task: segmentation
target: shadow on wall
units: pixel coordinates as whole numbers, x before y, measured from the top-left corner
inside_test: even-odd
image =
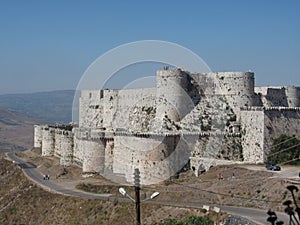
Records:
[[[300,196],[299,195],[297,200],[295,194],[295,192],[299,191],[298,187],[294,186],[294,185],[287,186],[287,188],[291,193],[292,195],[292,202],[291,200],[287,200],[282,203],[286,206],[285,211],[285,212],[289,217],[289,224],[298,225],[300,225],[300,209],[298,204],[297,201],[299,202],[300,198]],[[270,210],[266,213],[270,216],[267,219],[267,221],[273,225],[281,225],[285,223],[281,221],[280,221],[276,214],[276,212]]]

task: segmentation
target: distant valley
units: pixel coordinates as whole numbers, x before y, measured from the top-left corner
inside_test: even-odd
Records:
[[[45,121],[41,119],[35,119],[23,114],[4,109],[0,109],[0,153],[16,150],[24,150],[33,147],[33,125],[35,124],[44,123]]]
[[[69,123],[72,119],[72,106],[74,93],[73,89],[72,90],[56,91],[25,94],[12,94],[0,95],[0,153],[15,150],[24,150],[33,147],[33,124],[43,124],[47,123],[51,124],[58,123]]]
[[[0,95],[0,108],[6,109],[30,116],[30,117],[42,119],[51,123],[67,123],[71,122],[72,118],[72,106],[75,90],[62,90],[60,91],[42,92],[33,93],[15,94],[10,94]]]

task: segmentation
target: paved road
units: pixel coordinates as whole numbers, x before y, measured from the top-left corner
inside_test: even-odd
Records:
[[[33,164],[28,162],[24,162],[22,159],[18,158],[15,154],[10,152],[11,153],[7,153],[7,156],[13,161],[20,166],[26,176],[34,182],[36,183],[43,188],[48,191],[61,194],[74,196],[87,198],[94,199],[101,199],[108,200],[110,196],[110,194],[96,194],[77,191],[65,188],[55,183],[50,180],[45,180],[44,181],[43,176]]]
[[[40,186],[44,189],[48,191],[61,194],[92,199],[98,199],[114,201],[125,202],[130,202],[131,200],[124,198],[111,197],[111,194],[96,194],[79,191],[77,191],[60,186],[50,180],[44,180],[42,174],[37,170],[36,166],[31,163],[25,162],[14,154],[10,152],[6,154],[9,158],[20,166],[27,177]],[[233,215],[237,215],[246,218],[255,222],[258,224],[266,224],[267,215],[265,210],[254,209],[250,208],[245,208],[229,206],[217,206],[223,211]],[[178,202],[168,202],[152,201],[150,202],[143,202],[146,203],[164,205],[176,206],[183,207],[202,208],[203,206],[202,204]],[[281,213],[277,213],[278,217],[288,225],[288,215]]]

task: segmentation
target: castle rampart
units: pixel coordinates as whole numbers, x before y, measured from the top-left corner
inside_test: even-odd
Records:
[[[42,132],[43,126],[38,125],[34,125],[34,147],[37,148],[41,148],[42,146]]]
[[[255,87],[255,92],[261,96],[261,99],[264,106],[269,107],[300,107],[300,87],[290,86],[273,87],[275,86],[271,87]]]
[[[72,165],[82,166],[83,173],[122,174],[129,183],[133,181],[133,172],[136,167],[140,169],[142,184],[148,184],[165,179],[177,172],[188,162],[195,173],[209,169],[211,165],[225,164],[234,162],[261,163],[266,161],[274,140],[282,134],[299,137],[300,125],[300,87],[254,87],[254,72],[240,72],[194,73],[177,68],[173,69],[165,68],[157,72],[157,87],[144,89],[114,90],[84,90],[81,94],[79,108],[79,127],[58,125],[54,126],[34,126],[34,147],[41,147],[43,156],[55,156],[60,158],[60,163],[65,166]]]
[[[83,163],[82,165],[83,173],[103,173],[104,169],[104,168],[105,146],[102,140],[95,140],[91,139],[93,140],[85,140],[83,146]]]
[[[73,153],[74,145],[73,132],[68,130],[63,130],[61,134],[61,141],[60,160],[60,164],[64,166],[69,166],[73,164]]]
[[[219,90],[219,94],[224,96],[225,101],[226,101],[235,114],[237,118],[236,119],[238,122],[240,119],[240,115],[239,110],[240,112],[241,107],[250,107],[255,105],[257,101],[254,91],[254,73],[250,72],[218,72],[216,76]]]
[[[47,126],[44,126],[42,130],[42,156],[52,156],[54,155],[55,141],[55,129],[51,127]]]
[[[180,69],[170,70],[161,70],[157,71],[157,90],[156,97],[157,103],[156,118],[162,120],[165,116],[175,122],[178,122],[190,112],[194,107],[194,103],[191,96],[193,89],[192,81],[189,75],[185,72]]]
[[[285,87],[285,91],[288,104],[289,107],[300,107],[300,87],[290,86],[289,87]]]

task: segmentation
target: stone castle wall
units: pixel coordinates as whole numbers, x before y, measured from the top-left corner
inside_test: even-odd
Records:
[[[171,71],[165,70],[161,70],[157,72],[157,84],[156,107],[157,107],[156,114],[156,119],[162,119],[166,117],[175,122],[178,122],[184,118],[194,107],[193,97],[197,96],[190,96],[193,94],[193,85],[187,73],[184,72],[179,69]],[[194,92],[196,95],[196,90]]]
[[[241,129],[243,148],[243,152],[245,161],[258,163],[262,163],[267,161],[267,157],[271,149],[274,139],[278,138],[280,135],[284,134],[288,136],[295,136],[300,139],[300,128],[299,124],[300,118],[300,107],[253,107],[246,110],[241,111]]]
[[[55,156],[60,158],[61,164],[67,166],[72,164],[82,167],[83,173],[118,174],[123,174],[128,182],[132,182],[134,168],[140,168],[142,182],[154,182],[172,175],[179,170],[190,160],[191,168],[197,173],[218,164],[236,162],[260,163],[265,162],[274,139],[282,134],[299,136],[300,106],[300,87],[254,87],[254,73],[247,72],[193,73],[177,68],[170,70],[166,69],[157,71],[157,87],[144,89],[114,90],[82,90],[79,106],[79,127],[61,126],[35,126],[34,147],[41,147],[43,156]]]
[[[101,106],[100,101],[103,97],[103,91],[101,90],[85,90],[81,92],[81,96],[79,100],[79,127],[90,128],[98,127],[102,127],[103,122],[101,119],[101,114],[102,116],[104,110],[102,104]]]
[[[74,143],[73,132],[68,130],[63,130],[61,133],[61,139],[60,137],[61,142],[60,144],[61,148],[60,153],[60,164],[64,166],[69,166],[73,164],[73,157]]]
[[[220,72],[216,73],[202,73],[204,74],[195,73],[190,75],[199,86],[198,88],[201,92],[205,93],[205,96],[223,96],[223,97],[236,114],[238,114],[240,107],[253,106],[256,102],[254,90],[254,73],[250,72]]]
[[[103,173],[104,169],[104,162],[105,146],[102,139],[95,139],[93,140],[86,140],[82,146],[83,148],[83,165],[82,167],[83,173]]]
[[[288,105],[290,107],[300,107],[300,87],[288,86],[289,87],[285,87],[285,89]]]
[[[139,137],[131,136],[115,136],[115,148],[119,150],[115,152],[113,162],[113,172],[125,174],[127,182],[133,182],[133,173],[135,168],[139,168],[140,172],[141,182],[143,184],[149,184],[163,181],[173,175],[185,165],[189,161],[190,152],[185,142],[181,140],[180,135],[172,135],[168,136],[144,136]]]
[[[70,126],[51,126],[43,125],[41,126],[35,125],[35,133],[34,137],[36,141],[34,147],[40,147],[42,150],[42,156],[55,156],[60,158],[60,164],[65,166],[69,166],[73,163],[74,145],[74,141],[72,129],[70,129]]]
[[[41,148],[42,146],[42,130],[43,126],[38,125],[34,125],[34,148]]]
[[[281,87],[255,87],[255,92],[260,95],[260,97],[262,102],[262,106],[269,107],[300,107],[300,87],[288,86],[283,86]]]
[[[81,167],[82,167],[83,162],[83,158],[84,146],[89,133],[82,129],[76,128],[78,129],[73,129],[74,138],[73,145],[74,146],[73,151],[73,161],[74,165]]]
[[[133,124],[132,125],[132,121],[129,121],[132,116],[139,116],[135,114],[135,110],[137,111],[142,108],[154,107],[155,101],[156,89],[150,88],[148,89],[141,89],[137,90],[133,89],[125,90],[111,90],[93,91],[91,90],[83,91],[80,100],[80,106],[79,127],[88,128],[100,128],[104,127],[108,130],[117,129],[115,128],[126,130],[130,129],[134,129],[134,126],[137,126],[141,123]]]
[[[116,115],[113,119],[113,130],[119,129],[123,130],[140,131],[140,126],[142,121],[141,114],[135,112],[143,111],[141,110],[144,108],[146,109],[155,106],[155,100],[156,90],[151,88],[143,89],[136,90],[132,89],[126,90],[120,90],[118,96],[118,102],[117,106]],[[136,117],[138,121],[135,120]]]
[[[262,150],[264,146],[264,111],[262,110],[244,110],[246,111],[241,111],[241,127],[242,141],[242,145],[244,160],[247,162],[263,163],[264,161],[264,155]]]
[[[42,130],[42,156],[52,156],[54,155],[55,141],[55,129],[51,127],[47,126],[45,126]]]

